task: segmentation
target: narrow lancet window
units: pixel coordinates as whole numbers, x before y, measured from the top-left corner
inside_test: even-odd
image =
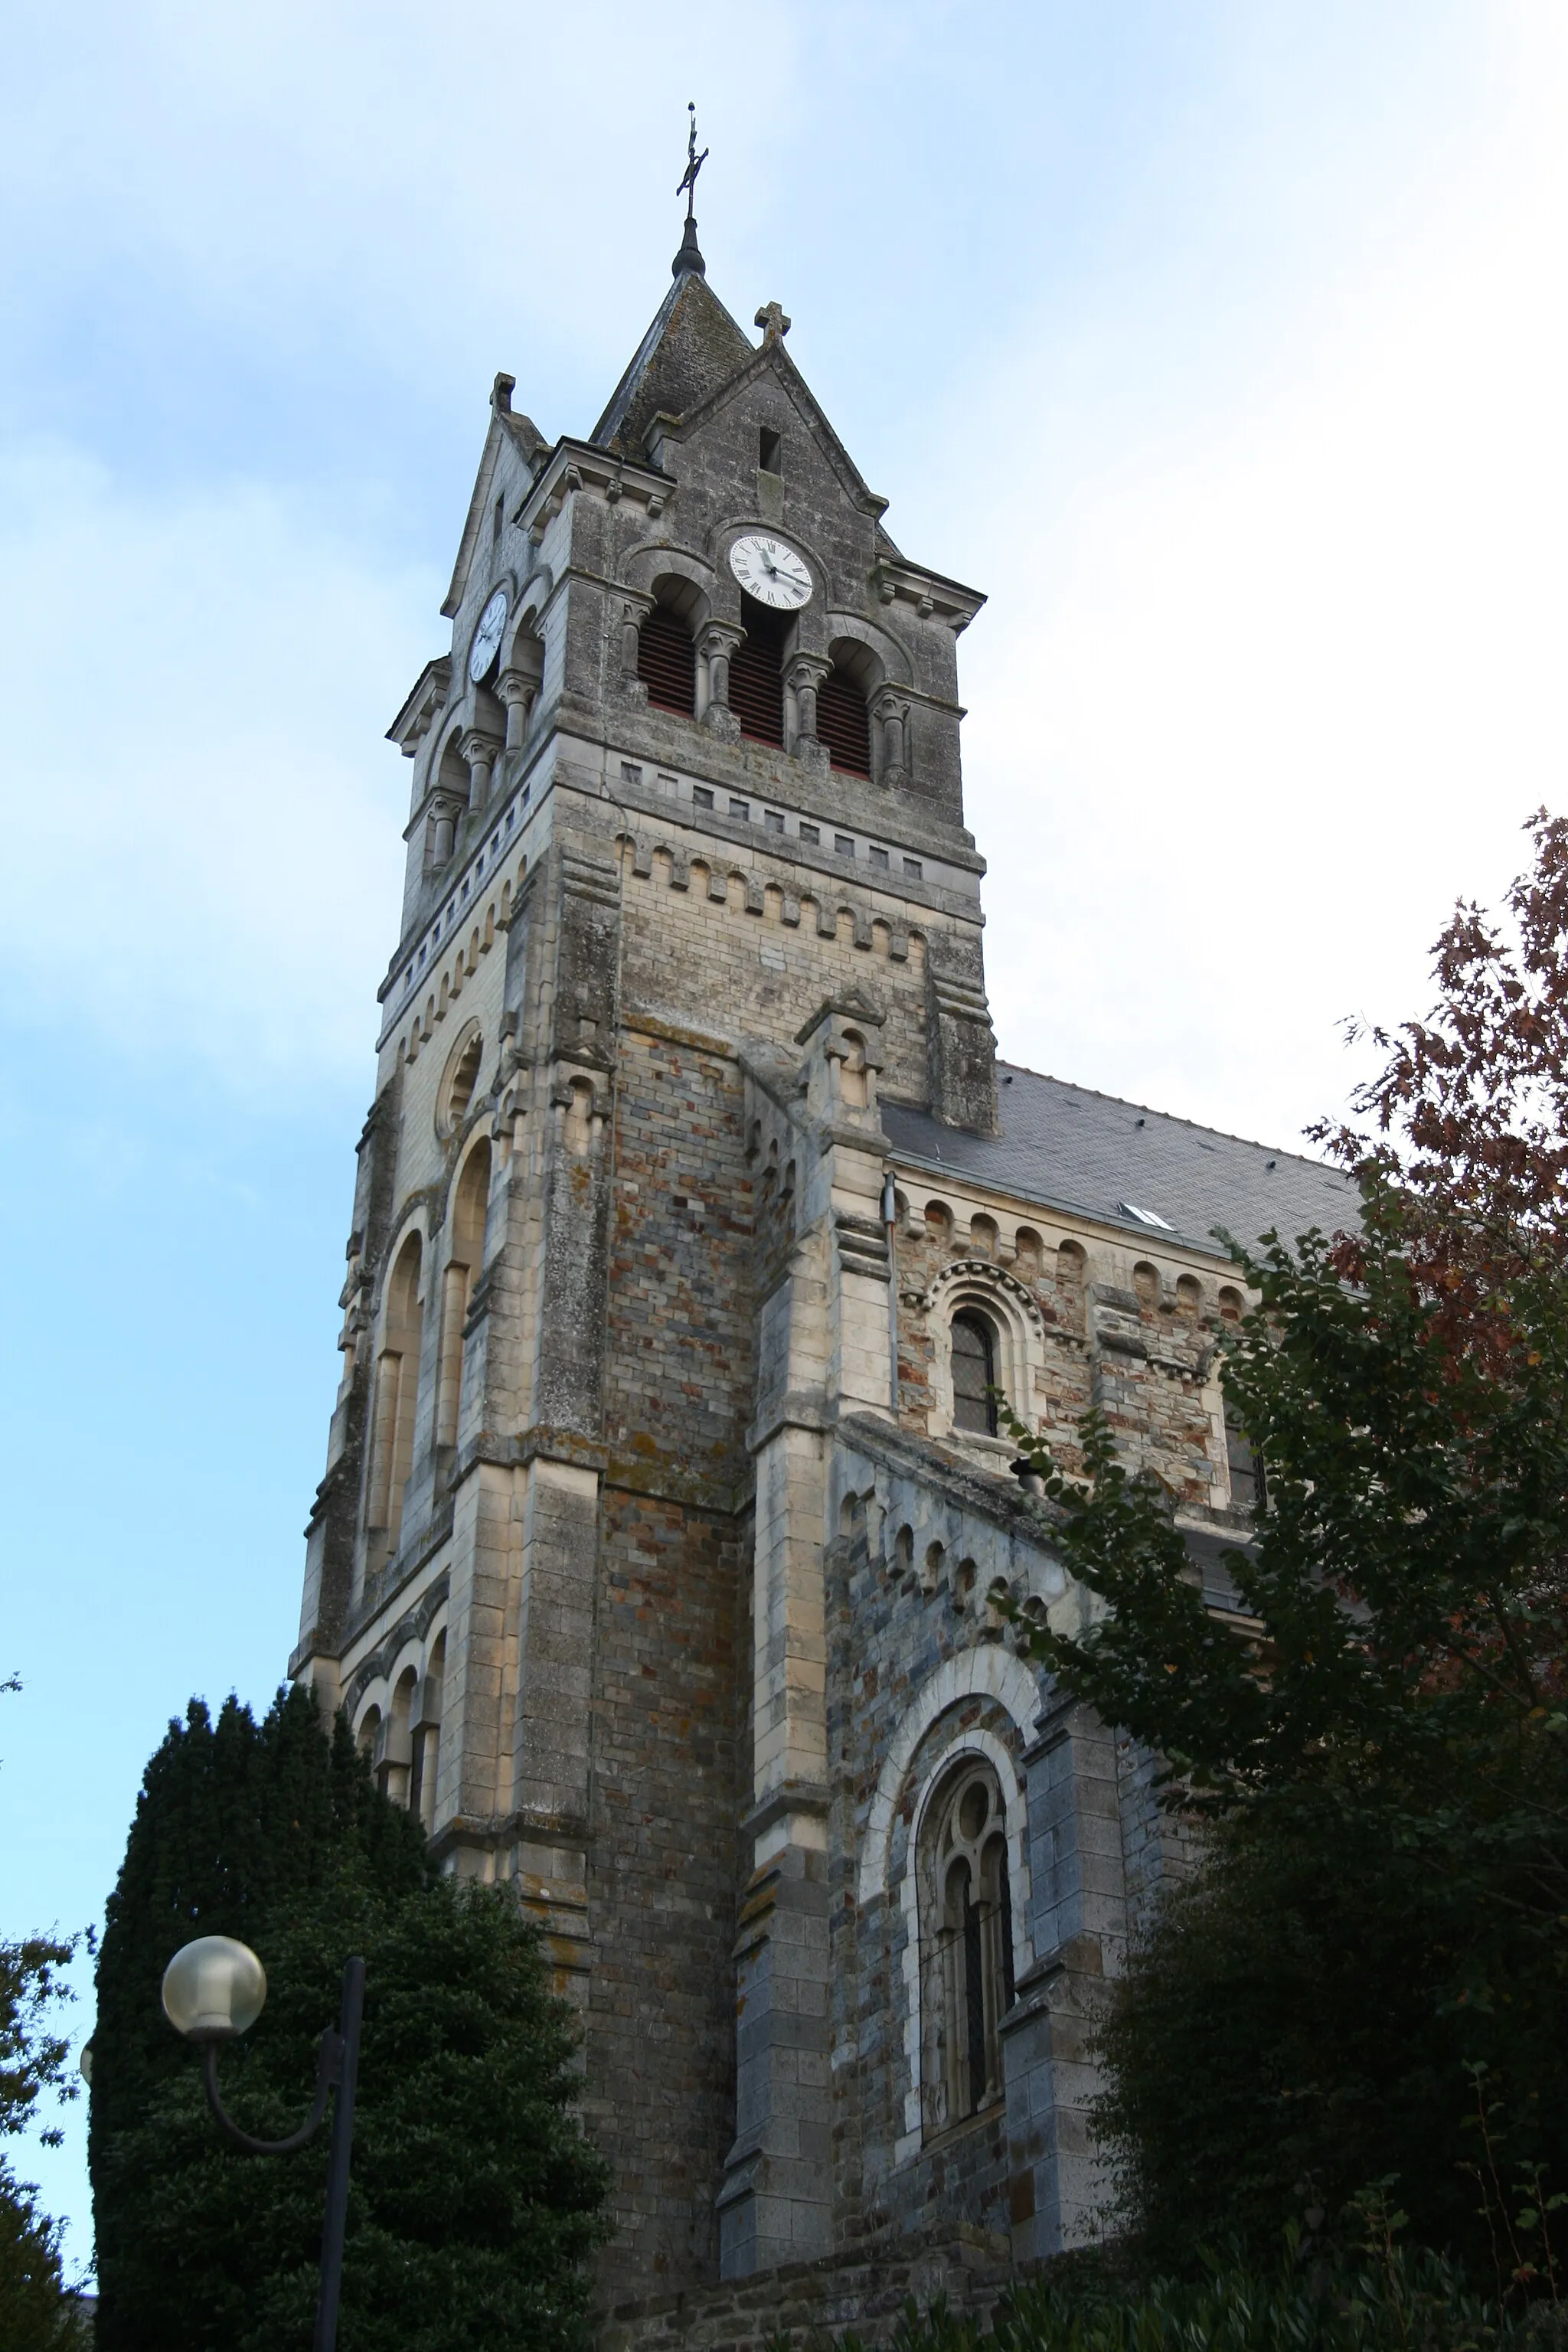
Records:
[[[928,2133],[947,2129],[1002,2099],[1004,2087],[1000,2026],[1015,1998],[1005,1813],[995,1773],[989,1765],[970,1758],[960,1769],[938,1807],[925,1864],[922,1972],[925,2117]]]

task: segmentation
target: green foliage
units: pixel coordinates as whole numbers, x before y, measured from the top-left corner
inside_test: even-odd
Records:
[[[1011,1433],[1042,1474],[1054,1544],[1103,1607],[1081,1633],[1035,1630],[1030,1646],[1068,1687],[1164,1758],[1163,1800],[1208,1822],[1207,1850],[1192,1888],[1168,1905],[1115,1991],[1100,2042],[1112,2084],[1102,2119],[1118,2143],[1144,2258],[1179,2270],[1194,2244],[1235,2234],[1254,2261],[1292,2217],[1391,2174],[1424,2242],[1457,2249],[1510,2293],[1533,2285],[1525,2213],[1540,2235],[1568,2167],[1568,827],[1540,822],[1538,874],[1510,895],[1521,942],[1516,953],[1466,908],[1439,944],[1437,1013],[1402,1033],[1384,1076],[1363,1094],[1382,1139],[1339,1139],[1360,1178],[1362,1221],[1354,1234],[1233,1250],[1258,1302],[1237,1329],[1219,1332],[1226,1390],[1268,1475],[1252,1542],[1227,1558],[1247,1631],[1205,1606],[1164,1489],[1119,1461],[1110,1429],[1092,1417],[1083,1432],[1084,1479],[1068,1477],[1016,1421]]]
[[[1552,2309],[1514,2316],[1474,2295],[1452,2263],[1429,2253],[1410,2253],[1385,2239],[1372,2239],[1344,2255],[1331,2259],[1293,2234],[1281,2259],[1266,2265],[1204,2256],[1194,2277],[1130,2280],[1107,2264],[1070,2258],[1006,2293],[987,2334],[939,2302],[922,2315],[911,2304],[893,2336],[891,2352],[1542,2352],[1564,2340]],[[859,2352],[856,2337],[840,2338],[841,2352]]]
[[[0,2137],[15,2137],[34,2123],[44,2094],[67,2101],[76,2094],[68,2071],[68,2040],[55,2029],[57,2006],[72,1996],[61,1977],[75,1950],[75,1943],[36,1937],[0,1946]],[[76,2305],[65,2290],[59,2252],[59,2227],[39,2210],[33,2187],[16,2179],[10,2163],[0,2158],[0,2340],[9,2352],[53,2352],[82,2342],[82,2323]],[[48,2144],[58,2144],[60,2132],[52,2126],[39,2136]]]
[[[206,2108],[197,2063],[158,2013],[158,1981],[171,1952],[195,1933],[236,1932],[260,1951],[268,1971],[268,2001],[256,2028],[221,2059],[222,2093],[236,2120],[260,2137],[285,2136],[308,2109],[321,2031],[336,2018],[343,1959],[353,1951],[366,1958],[366,1990],[340,2336],[342,2352],[395,2342],[413,2352],[568,2347],[581,2335],[586,2259],[600,2238],[607,2177],[570,2113],[576,2088],[570,2011],[551,1992],[538,1938],[507,1893],[431,1879],[417,1828],[376,1792],[342,1724],[329,1744],[307,1696],[279,1700],[260,1727],[231,1702],[215,1728],[195,1706],[151,1765],[105,1936],[94,2071],[92,2149],[103,2352],[152,2352],[174,2343],[202,2352],[285,2352],[310,2342],[327,2153],[326,2132],[289,2158],[247,2157],[220,2140]]]
[[[8,2352],[87,2352],[90,2340],[79,2306],[65,2289],[59,2251],[60,2226],[38,2210],[33,2188],[14,2179],[9,2168],[0,2165],[0,2341]]]

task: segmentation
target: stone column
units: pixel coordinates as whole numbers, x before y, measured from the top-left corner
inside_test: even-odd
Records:
[[[638,684],[639,639],[641,625],[654,608],[654,599],[648,596],[622,593],[620,635],[621,647],[620,667],[623,686]]]
[[[506,728],[505,749],[510,752],[519,750],[523,743],[530,713],[539,689],[539,681],[522,672],[509,668],[502,672],[498,682],[500,694],[506,708]]]
[[[881,756],[878,781],[889,787],[900,785],[905,780],[905,708],[892,692],[884,689],[874,704],[874,715],[879,725],[881,735]]]
[[[469,809],[476,811],[482,808],[488,800],[494,763],[502,747],[497,738],[486,730],[472,728],[464,731],[459,739],[458,747],[459,754],[468,764],[470,779]]]
[[[809,756],[810,751],[816,746],[817,693],[831,667],[830,663],[821,656],[799,655],[791,662],[785,680],[795,698],[797,722],[795,739],[788,748],[798,756]]]
[[[438,793],[433,798],[427,820],[428,862],[431,868],[438,868],[448,863],[453,852],[457,823],[461,814],[461,803],[453,793]]]
[[[699,650],[706,664],[707,697],[703,723],[726,740],[736,740],[740,727],[729,707],[729,670],[733,652],[744,639],[745,632],[736,625],[710,621],[703,632]]]

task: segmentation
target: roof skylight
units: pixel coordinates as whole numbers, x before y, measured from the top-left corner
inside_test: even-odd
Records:
[[[1119,1202],[1120,1212],[1148,1226],[1167,1232],[1175,1230],[1172,1223],[1157,1213],[1128,1202]]]

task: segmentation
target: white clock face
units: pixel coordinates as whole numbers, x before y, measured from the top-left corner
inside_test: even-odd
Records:
[[[781,541],[767,535],[756,534],[741,537],[732,546],[730,556],[731,570],[743,589],[763,604],[778,609],[795,610],[804,606],[813,594],[810,572],[798,555]]]
[[[468,676],[476,685],[486,676],[494,662],[500,647],[508,613],[508,598],[504,590],[498,589],[486,604],[471,643],[468,659]]]

